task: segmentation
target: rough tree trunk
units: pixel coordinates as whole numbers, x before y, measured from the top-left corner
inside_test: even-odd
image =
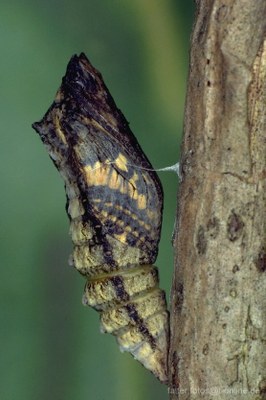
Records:
[[[265,230],[266,206],[266,45],[266,0],[200,0],[198,7],[191,45],[190,66],[183,145],[181,161],[183,178],[180,189],[176,236],[174,243],[176,251],[175,275],[172,290],[170,369],[170,399],[246,399],[266,399],[266,234]]]

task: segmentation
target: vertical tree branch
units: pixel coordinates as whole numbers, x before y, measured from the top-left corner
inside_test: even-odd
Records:
[[[266,391],[266,234],[265,227],[266,205],[265,184],[266,170],[266,2],[262,0],[200,0],[198,4],[197,16],[192,36],[189,77],[181,165],[183,178],[180,189],[179,208],[174,246],[176,250],[175,271],[171,299],[171,344],[169,362],[172,399],[197,399],[201,396],[210,399],[244,399],[263,399]]]

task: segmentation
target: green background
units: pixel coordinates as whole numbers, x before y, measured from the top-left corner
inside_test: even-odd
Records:
[[[128,354],[120,353],[113,336],[99,334],[98,313],[80,304],[85,280],[66,263],[71,250],[63,184],[40,140],[31,127],[31,123],[41,118],[51,102],[65,72],[67,63],[73,54],[83,51],[102,75],[119,108],[123,111],[141,145],[154,167],[160,167],[176,163],[179,155],[188,62],[189,37],[193,18],[193,2],[178,0],[79,0],[13,1],[1,1],[0,9],[1,91],[0,107],[1,125],[1,217],[0,236],[1,256],[0,395],[0,400],[85,399],[168,399],[167,389]],[[160,173],[165,192],[165,210],[160,251],[157,263],[161,277],[161,287],[165,288],[169,298],[173,260],[171,242],[174,220],[178,179],[173,173]]]

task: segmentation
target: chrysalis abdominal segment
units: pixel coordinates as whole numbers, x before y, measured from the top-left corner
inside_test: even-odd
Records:
[[[159,179],[130,129],[123,115],[116,106],[98,71],[93,68],[84,54],[72,57],[68,65],[67,70],[53,103],[41,121],[32,125],[38,132],[65,184],[67,199],[67,210],[70,220],[70,232],[73,243],[72,264],[86,279],[84,302],[100,312],[101,329],[116,336],[121,349],[129,352],[164,383],[167,383],[167,365],[169,322],[164,292],[159,288],[158,271],[154,264],[157,256],[162,220],[163,194]]]

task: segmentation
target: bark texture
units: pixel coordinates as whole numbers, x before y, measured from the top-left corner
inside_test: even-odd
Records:
[[[174,244],[176,250],[175,271],[171,299],[171,345],[169,357],[170,385],[169,390],[171,399],[252,399],[266,399],[266,194],[266,0],[198,0],[197,14],[191,41],[190,67],[181,162],[182,176],[179,197],[179,207]]]

